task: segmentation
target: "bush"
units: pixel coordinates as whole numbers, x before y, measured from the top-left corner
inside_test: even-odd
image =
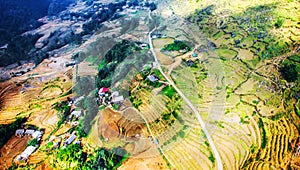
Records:
[[[277,28],[280,28],[283,24],[284,23],[284,19],[282,18],[278,18],[275,24],[273,25]]]
[[[38,140],[37,139],[33,139],[29,141],[27,146],[35,146],[39,144]]]
[[[184,43],[185,42],[175,40],[174,43],[169,44],[165,45],[162,49],[162,51],[176,51],[183,50],[187,49],[185,50],[190,51],[191,49],[189,46]]]
[[[170,99],[176,94],[176,90],[171,86],[169,85],[165,87],[162,89],[163,94],[170,98]]]

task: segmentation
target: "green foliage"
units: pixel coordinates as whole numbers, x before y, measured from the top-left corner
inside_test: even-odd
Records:
[[[27,119],[25,118],[16,118],[16,119],[13,123],[9,124],[4,124],[0,125],[0,137],[1,135],[0,142],[0,148],[2,148],[6,143],[14,134],[17,129],[20,128],[21,124],[25,123]]]
[[[300,116],[300,110],[297,109],[296,112],[297,115]]]
[[[282,18],[278,18],[275,24],[273,25],[277,28],[280,28],[283,24],[284,23],[284,19]]]
[[[29,141],[27,146],[35,146],[39,144],[38,140],[34,138],[35,139],[33,139]]]
[[[259,103],[257,100],[253,100],[252,103],[256,105],[260,104]]]
[[[178,133],[179,137],[184,138],[185,134],[183,130],[180,130]]]
[[[59,149],[56,154],[56,158],[54,161],[53,168],[60,169],[65,169],[88,170],[92,170],[96,169],[101,170],[110,169],[108,170],[113,170],[117,169],[129,156],[129,153],[125,150],[119,147],[118,148],[114,148],[111,150],[107,150],[103,148],[99,148],[95,150],[93,154],[88,154],[84,152],[81,146],[76,144],[73,144],[63,149]]]
[[[77,169],[81,169],[82,166],[84,166],[87,156],[88,155],[84,152],[83,151],[81,146],[76,144],[71,144],[73,145],[70,145],[65,148],[59,149],[56,153],[56,159],[54,159],[54,164],[52,164],[53,168],[60,169],[73,169],[71,168]]]
[[[89,156],[90,160],[86,162],[84,166],[81,168],[84,170],[89,170],[98,169],[102,170],[107,169],[115,170],[116,169],[129,157],[129,153],[125,152],[127,151],[119,147],[118,148],[114,148],[110,151],[103,148],[97,149],[95,152],[94,156]]]
[[[52,141],[50,142],[46,145],[46,149],[52,149],[52,148],[54,144]]]
[[[137,46],[134,42],[126,41],[128,40],[123,40],[114,46],[104,57],[104,58],[99,65],[98,70],[98,74],[96,78],[96,85],[98,88],[111,86],[111,82],[114,74],[114,72],[117,67],[124,59],[130,55],[136,50],[137,50]]]
[[[67,101],[63,101],[60,103],[56,102],[53,106],[54,109],[58,111],[58,116],[60,119],[57,124],[57,128],[55,129],[59,129],[64,122],[65,122],[67,118],[70,113],[70,111],[71,107],[67,105],[69,104],[68,103]]]
[[[170,44],[165,45],[162,49],[162,51],[176,51],[183,50],[190,51],[191,49],[190,47],[183,42],[182,41],[174,40],[174,42]]]
[[[87,135],[87,134],[84,128],[85,126],[84,125],[84,121],[85,120],[81,119],[80,118],[78,126],[75,127],[75,129],[77,132],[77,134],[79,138],[82,137],[86,137]]]
[[[259,118],[258,125],[259,127],[262,131],[262,141],[261,148],[264,149],[266,147],[267,143],[266,130],[265,132],[264,125],[262,119],[263,118]]]
[[[211,152],[210,155],[208,158],[213,164],[215,162],[215,158],[213,154]]]
[[[162,119],[166,121],[170,119],[171,117],[171,113],[166,112],[162,114]]]
[[[98,106],[94,97],[91,97],[89,96],[85,98],[84,103],[84,109],[86,109],[86,115],[85,113],[84,118],[81,124],[82,128],[82,130],[81,131],[86,133],[87,134],[89,133],[92,126],[92,123],[95,117],[98,113],[99,112],[98,107]]]
[[[28,60],[32,59],[37,63],[39,63],[45,56],[41,52],[41,56],[37,55],[34,57],[32,57],[29,53],[30,51],[34,49],[35,42],[42,36],[37,34],[36,35],[32,35],[28,34],[28,35],[21,36],[17,36],[13,38],[12,39],[8,44],[8,47],[4,54],[0,54],[0,58],[1,62],[0,63],[0,67],[15,63],[20,61],[21,60]]]
[[[217,15],[213,15],[214,6],[210,6],[201,9],[197,9],[194,14],[190,15],[187,19],[191,22],[197,24],[202,31],[208,36],[217,39],[227,39],[219,47],[240,47],[248,49],[253,48],[253,53],[259,57],[259,59],[266,59],[281,55],[285,53],[290,49],[291,43],[283,39],[272,34],[272,30],[274,27],[279,28],[283,25],[285,18],[280,14],[276,13],[274,9],[278,8],[280,4],[272,3],[271,4],[254,6],[248,8],[243,12],[234,14],[228,17],[222,18],[221,22],[221,26],[216,22],[215,22]],[[224,57],[220,58],[224,61],[230,56],[224,55],[218,55]],[[239,30],[246,33],[242,35],[238,34]]]
[[[170,98],[171,100],[172,98],[176,93],[176,90],[171,86],[169,85],[165,87],[162,89],[163,94]]]
[[[40,109],[43,107],[41,105],[33,103],[34,104],[30,104],[29,107],[29,109],[37,109],[35,108]]]
[[[287,80],[289,82],[293,82],[297,81],[300,77],[299,75],[300,69],[300,65],[298,65],[294,63],[287,60],[288,61],[284,61],[280,69],[280,71],[285,80]]]
[[[140,99],[135,96],[131,95],[129,98],[134,108],[135,107],[137,110],[139,106],[143,103],[141,99]]]

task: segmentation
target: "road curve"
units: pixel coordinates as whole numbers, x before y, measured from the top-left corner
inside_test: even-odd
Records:
[[[151,35],[156,29],[156,26],[154,29],[149,32],[148,37],[149,41],[150,49],[153,55],[158,68],[161,73],[169,83],[177,92],[194,112],[204,132],[211,147],[214,155],[217,162],[217,166],[218,170],[223,170],[223,167],[221,158],[212,138],[207,130],[204,122],[198,111],[190,101],[182,92],[174,83],[175,82],[171,81],[163,71],[160,64],[158,60],[155,52],[153,46]],[[151,19],[151,15],[149,12],[149,16]]]

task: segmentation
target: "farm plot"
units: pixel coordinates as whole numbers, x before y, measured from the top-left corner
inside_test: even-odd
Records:
[[[172,38],[160,38],[158,39],[153,39],[153,44],[155,53],[156,53],[158,59],[162,65],[169,65],[173,63],[174,61],[174,59],[172,57],[168,56],[161,52],[161,50],[164,46],[164,45],[168,44],[173,43],[174,39]]]
[[[138,88],[131,87],[134,89],[131,93],[132,98],[139,99],[141,104],[137,107],[149,125],[155,139],[155,143],[160,146],[165,154],[164,155],[173,167],[179,169],[183,167],[197,168],[201,167],[200,164],[208,168],[214,167],[214,158],[211,152],[208,144],[205,138],[205,135],[201,133],[201,128],[192,111],[182,100],[171,86],[166,85],[156,88],[138,85]],[[183,72],[179,72],[180,76],[182,76]],[[191,76],[193,74],[190,70]],[[197,80],[193,80],[194,83]],[[186,161],[185,158],[189,158]]]
[[[199,79],[201,75],[195,77],[195,76],[189,67],[182,66],[178,66],[180,67],[176,67],[171,73],[171,76],[173,80],[179,89],[183,90],[182,91],[186,96],[193,104],[195,106],[199,107],[200,102],[201,98],[199,88],[197,82],[197,81],[201,81]],[[198,74],[201,70],[199,69],[196,73],[198,72]]]

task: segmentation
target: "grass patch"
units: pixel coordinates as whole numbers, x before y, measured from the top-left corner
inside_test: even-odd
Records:
[[[225,60],[231,59],[235,57],[238,53],[235,51],[228,49],[222,48],[218,48],[220,49],[216,49],[216,53],[221,59],[222,60],[224,61]]]
[[[171,86],[169,85],[165,87],[162,89],[163,94],[170,98],[170,99],[176,94],[176,90]]]

